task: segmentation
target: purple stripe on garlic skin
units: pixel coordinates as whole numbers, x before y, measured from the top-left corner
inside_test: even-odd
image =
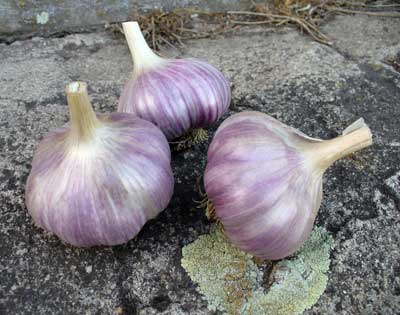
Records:
[[[126,84],[119,100],[118,112],[133,113],[142,118],[152,122],[160,128],[169,140],[179,137],[189,130],[206,126],[218,120],[228,109],[231,98],[231,93],[229,85],[222,73],[214,67],[207,63],[196,59],[163,59],[154,54],[146,43],[136,22],[123,23],[125,35],[132,55],[134,66],[133,76]]]
[[[113,245],[124,243],[133,238],[147,221],[157,216],[168,204],[173,192],[173,178],[170,163],[170,152],[168,143],[162,132],[151,123],[130,114],[118,113],[99,115],[95,116],[89,103],[76,104],[69,98],[72,124],[48,133],[40,143],[35,154],[26,187],[26,205],[36,224],[60,237],[64,241],[76,246]],[[83,131],[90,121],[94,122],[88,137],[82,137],[82,132],[76,132],[76,126],[80,125]],[[88,111],[94,114],[76,116],[77,105],[88,106]],[[83,98],[86,92],[86,85],[80,82]]]
[[[311,232],[313,224],[322,200],[322,174],[333,162],[342,157],[372,144],[372,137],[369,129],[361,119],[346,129],[343,135],[331,140],[322,140],[310,138],[299,131],[283,124],[269,116],[258,112],[243,112],[234,115],[225,120],[218,129],[209,148],[207,165],[204,177],[205,189],[215,208],[215,214],[224,227],[225,233],[236,246],[258,257],[266,259],[279,259],[291,255],[305,242]]]

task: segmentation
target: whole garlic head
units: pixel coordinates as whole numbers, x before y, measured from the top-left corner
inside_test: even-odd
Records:
[[[148,47],[137,22],[127,22],[122,25],[132,56],[134,67],[133,76],[126,84],[119,100],[118,111],[122,112],[133,113],[144,119],[151,121],[161,129],[169,140],[179,137],[189,130],[204,127],[218,120],[228,108],[231,100],[231,93],[229,84],[221,72],[211,65],[203,61],[194,59],[165,59],[158,56]]]
[[[71,117],[71,124],[48,133],[39,144],[34,157],[31,172],[26,183],[26,205],[36,224],[60,237],[64,241],[77,246],[114,245],[126,242],[134,237],[148,220],[154,218],[167,206],[173,191],[173,178],[170,162],[170,152],[168,142],[160,130],[152,124],[130,114],[121,113],[105,114],[96,116],[89,101],[85,83],[75,82],[68,85],[66,90]]]
[[[225,120],[218,129],[209,148],[207,165],[204,178],[205,189],[215,208],[216,216],[223,226],[226,234],[236,246],[256,256],[267,259],[281,259],[293,253],[309,238],[322,198],[322,174],[333,162],[342,157],[372,144],[371,132],[361,119],[346,129],[343,135],[331,140],[322,140],[310,138],[296,129],[289,127],[265,114],[257,112],[244,112],[234,115]]]

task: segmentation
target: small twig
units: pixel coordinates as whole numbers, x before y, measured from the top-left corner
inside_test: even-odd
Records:
[[[174,12],[178,12],[187,13],[198,14],[210,16],[213,16],[214,14],[209,12],[197,9],[189,8],[187,9],[179,9]]]
[[[196,38],[199,36],[202,37],[210,36],[211,35],[211,31],[207,32],[203,32],[192,29],[182,28],[178,28],[179,31],[195,34]]]
[[[160,40],[167,44],[168,45],[172,48],[177,48],[175,46],[162,36],[160,36]]]
[[[267,24],[271,24],[272,22],[272,20],[258,21],[238,21],[232,20],[231,22],[235,24],[242,25],[256,25]]]
[[[400,7],[400,4],[382,4],[372,5],[368,5],[364,3],[361,3],[344,1],[344,2],[339,3],[343,5],[356,7],[356,6],[360,7],[371,8],[385,8],[396,7]]]
[[[289,16],[273,14],[269,13],[265,13],[248,11],[228,11],[227,14],[236,15],[247,15],[260,16],[267,17],[282,18],[286,18]]]
[[[309,15],[312,16],[315,10],[322,8],[327,5],[330,1],[331,0],[323,0],[321,3],[311,8],[309,12]]]
[[[311,7],[311,6],[309,3],[307,6],[300,8],[296,10],[298,12],[307,11],[312,8]]]
[[[155,37],[155,29],[154,16],[151,16],[151,20],[152,34],[152,42],[154,49],[157,49]]]
[[[400,17],[400,13],[388,12],[374,12],[364,11],[352,10],[328,6],[330,7],[327,7],[328,10],[333,11],[350,14],[359,14],[372,16],[389,17]]]
[[[247,15],[260,16],[281,19],[279,20],[285,19],[294,22],[300,26],[304,29],[317,41],[327,45],[331,45],[331,43],[328,38],[328,37],[321,33],[315,26],[303,19],[296,17],[286,15],[282,15],[267,13],[263,13],[247,11],[228,11],[228,14],[237,15]]]
[[[200,32],[196,30],[193,30],[185,28],[178,28],[177,30],[181,31],[182,32],[191,33],[195,35],[193,35],[188,37],[182,36],[181,38],[185,39],[186,38],[190,39],[191,38],[205,38],[211,36],[210,32]]]
[[[283,19],[283,20],[277,23],[277,24],[275,25],[280,26],[284,24],[289,22],[291,20],[287,19]]]
[[[119,33],[124,34],[124,32],[120,24],[119,23],[115,23],[109,24],[111,23],[106,23],[105,25],[105,29],[110,29],[111,31],[111,32],[115,33]]]
[[[180,27],[178,28],[177,29],[184,32],[194,33],[197,34],[201,33],[199,31],[185,28],[181,27]]]
[[[367,5],[364,7],[373,8],[381,8],[400,7],[400,4],[383,4],[381,5]]]
[[[329,12],[333,12],[333,14],[361,14],[373,16],[390,17],[400,17],[400,12],[389,12],[379,11],[380,8],[395,8],[400,7],[400,4],[392,4],[370,5],[363,3],[344,0],[321,0],[317,1],[305,0],[293,1],[295,0],[281,1],[276,0],[275,6],[256,4],[253,0],[254,11],[229,11],[225,13],[217,14],[195,9],[178,9],[171,12],[165,12],[157,10],[145,16],[139,16],[138,20],[141,25],[143,33],[147,41],[152,44],[153,49],[158,50],[165,44],[172,47],[178,48],[179,46],[184,47],[184,40],[199,38],[208,38],[220,34],[227,34],[236,30],[243,25],[268,25],[272,24],[278,26],[288,23],[295,24],[303,32],[308,34],[315,40],[323,44],[331,45],[329,38],[320,31],[319,25]],[[199,29],[194,29],[192,24],[193,14],[198,14],[201,20],[206,23],[212,21],[218,25],[212,28],[203,27]],[[114,32],[122,32],[121,28],[116,24],[106,24],[106,28],[110,28]],[[352,10],[352,7],[360,7],[365,10],[372,9],[368,11],[364,11]],[[244,18],[237,18],[238,14],[246,17]]]
[[[331,42],[328,41],[327,37],[318,31],[316,32],[315,32],[309,29],[314,26],[310,25],[307,25],[306,21],[302,22],[304,21],[297,20],[296,22],[302,26],[316,41],[329,45],[331,45]]]
[[[181,37],[175,34],[176,33],[171,33],[171,36],[174,37],[179,44],[179,45],[183,47],[185,46],[181,40]]]

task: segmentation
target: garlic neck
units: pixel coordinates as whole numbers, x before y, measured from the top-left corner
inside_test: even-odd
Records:
[[[310,144],[307,151],[308,158],[316,168],[322,173],[337,160],[350,154],[372,145],[372,135],[369,128],[362,119],[360,119],[347,128],[342,135],[330,140],[326,140],[319,142]]]
[[[134,66],[134,74],[139,74],[147,70],[155,67],[164,63],[164,60],[153,52],[147,44],[143,35],[137,22],[126,22],[122,24],[124,32],[129,48],[132,58]]]
[[[96,129],[100,127],[101,123],[96,116],[91,104],[89,98],[87,91],[87,87],[86,83],[82,82],[74,82],[67,85],[66,90],[68,105],[69,105],[71,126],[71,137],[74,142],[85,142],[93,138],[95,133]]]

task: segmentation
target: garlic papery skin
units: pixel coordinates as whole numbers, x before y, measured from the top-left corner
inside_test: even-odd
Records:
[[[206,62],[194,59],[164,59],[156,55],[148,46],[141,32],[137,22],[127,22],[122,25],[132,56],[134,67],[133,76],[126,84],[119,101],[118,111],[122,112],[133,113],[142,118],[151,121],[161,129],[169,140],[176,138],[193,129],[204,127],[218,120],[228,109],[231,99],[231,93],[229,84],[221,72]]]
[[[218,129],[209,148],[207,165],[204,177],[205,190],[215,209],[215,215],[222,224],[225,232],[234,245],[260,258],[275,260],[291,255],[304,243],[310,234],[322,199],[322,177],[325,170],[338,159],[372,144],[372,134],[361,118],[347,129],[343,135],[331,140],[313,139],[265,114],[257,112],[243,112],[234,115],[225,120]]]
[[[99,245],[114,245],[126,242],[134,237],[148,220],[154,218],[167,206],[172,195],[174,182],[170,162],[170,151],[168,142],[162,132],[154,125],[131,114],[122,113],[102,114],[96,116],[89,101],[86,84],[81,82],[75,82],[68,85],[66,89],[71,119],[71,124],[47,133],[39,144],[33,159],[31,171],[27,181],[25,197],[27,209],[37,225],[53,233],[66,242],[76,246],[85,247]]]

